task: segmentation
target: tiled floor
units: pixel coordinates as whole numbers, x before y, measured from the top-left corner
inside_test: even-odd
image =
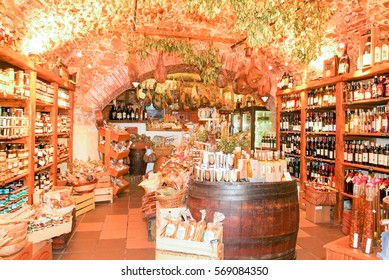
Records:
[[[147,221],[143,218],[141,210],[141,198],[144,193],[143,189],[132,183],[127,191],[120,193],[113,203],[105,202],[96,203],[96,209],[77,217],[76,227],[70,239],[66,248],[61,250],[53,250],[53,258],[57,260],[151,260],[155,259],[155,242],[147,240]],[[321,260],[325,259],[325,250],[322,245],[344,236],[341,230],[341,226],[330,223],[326,224],[315,224],[305,219],[305,211],[300,211],[300,229],[298,235],[296,250],[297,254],[297,260]]]

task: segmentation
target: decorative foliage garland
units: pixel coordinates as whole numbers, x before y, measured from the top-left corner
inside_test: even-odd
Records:
[[[165,52],[170,55],[174,53],[179,56],[182,60],[184,62],[191,65],[195,65],[198,69],[202,79],[205,84],[209,84],[215,81],[222,66],[218,54],[218,50],[208,45],[208,48],[197,52],[193,49],[193,45],[184,41],[170,38],[153,39],[147,36],[143,36],[143,38],[132,41],[128,44],[130,54],[134,52],[138,54],[143,61],[150,55],[150,50],[156,50]]]
[[[302,0],[268,0],[264,1],[252,0],[240,1],[242,0],[187,0],[186,7],[189,11],[193,13],[197,11],[207,17],[212,18],[219,14],[224,7],[230,7],[235,11],[236,17],[236,31],[247,32],[247,42],[252,47],[264,47],[273,44],[301,62],[308,64],[310,61],[315,60],[320,53],[320,48],[327,22],[331,13],[325,1]]]

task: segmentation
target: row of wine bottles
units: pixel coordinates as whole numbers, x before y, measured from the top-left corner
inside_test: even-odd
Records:
[[[377,75],[372,79],[368,79],[357,81],[345,82],[343,90],[343,94],[344,102],[352,102],[364,100],[367,100],[384,97],[389,97],[389,79],[386,78],[386,75]]]
[[[358,140],[350,140],[345,142],[344,157],[344,161],[346,162],[371,166],[385,168],[389,168],[389,144],[378,144],[373,142]]]
[[[142,106],[137,106],[130,104],[125,104],[120,102],[119,101],[117,105],[115,104],[111,106],[110,113],[110,117],[109,115],[110,120],[148,120],[148,115],[146,107]]]

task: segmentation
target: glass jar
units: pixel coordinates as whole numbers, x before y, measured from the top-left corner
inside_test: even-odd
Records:
[[[374,185],[370,183],[366,185],[366,197],[365,201],[364,222],[363,226],[362,247],[362,251],[365,253],[369,254],[373,252],[374,240],[374,219],[375,215],[374,214],[375,210],[374,208],[375,190]]]

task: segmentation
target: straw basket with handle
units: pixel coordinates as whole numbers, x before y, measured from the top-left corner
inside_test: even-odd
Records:
[[[187,191],[185,178],[182,175],[185,170],[184,166],[179,163],[170,161],[165,163],[165,164],[161,169],[161,173],[162,179],[161,184],[161,188],[156,191],[156,198],[162,207],[167,208],[172,208],[179,207],[183,205],[185,201]]]
[[[305,182],[305,197],[306,201],[314,205],[319,206],[332,206],[336,204],[337,200],[337,190],[331,187],[327,182],[331,182],[331,179],[329,177],[321,176],[310,182]]]

